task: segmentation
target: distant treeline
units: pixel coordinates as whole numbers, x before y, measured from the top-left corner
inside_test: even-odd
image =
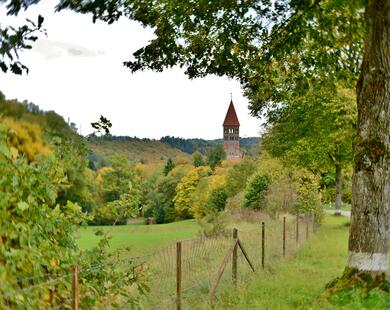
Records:
[[[223,139],[206,140],[204,139],[187,139],[170,136],[165,136],[160,139],[160,141],[165,143],[171,146],[179,149],[186,153],[191,154],[196,151],[200,151],[202,154],[206,154],[207,149],[219,145],[223,144]],[[254,146],[260,144],[260,138],[256,137],[250,137],[246,138],[240,138],[240,146],[248,151]]]
[[[107,141],[133,141],[131,142],[138,141],[142,141],[146,142],[151,141],[159,141],[155,139],[143,138],[139,138],[135,136],[134,137],[128,136],[118,136],[112,135],[108,134],[110,135],[95,136],[97,135],[89,135],[88,138],[91,142],[91,140],[98,141],[98,140]]]
[[[104,135],[102,136],[89,136],[89,140],[93,140],[98,141],[98,140],[109,141],[142,141],[146,142],[151,141],[160,141],[174,148],[176,148],[186,153],[191,154],[198,151],[205,155],[207,151],[207,149],[223,144],[223,139],[217,139],[209,140],[196,138],[188,139],[170,136],[165,136],[158,140],[146,138],[142,138],[127,136]],[[248,137],[246,138],[240,138],[240,144],[244,151],[251,153],[253,152],[254,146],[258,146],[261,138],[255,137]]]

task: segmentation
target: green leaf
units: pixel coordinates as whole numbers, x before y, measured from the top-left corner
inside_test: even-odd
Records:
[[[7,158],[10,159],[12,158],[12,155],[6,143],[4,142],[0,142],[0,154],[1,154]]]
[[[29,208],[29,206],[26,202],[22,201],[20,201],[19,203],[18,201],[17,207],[19,210],[24,211]]]

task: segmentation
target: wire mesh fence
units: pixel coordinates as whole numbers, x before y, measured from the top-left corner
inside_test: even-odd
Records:
[[[296,216],[290,215],[278,220],[268,219],[239,229],[236,236],[243,247],[242,251],[237,244],[237,258],[234,264],[234,245],[235,239],[232,233],[209,238],[202,237],[181,241],[144,256],[128,257],[109,263],[115,265],[116,269],[125,271],[129,268],[140,268],[146,275],[149,292],[141,297],[140,305],[136,306],[145,309],[201,309],[211,300],[210,289],[215,286],[216,299],[220,293],[235,286],[245,285],[253,274],[253,270],[248,261],[252,264],[256,273],[260,273],[263,269],[277,264],[281,259],[290,257],[315,231],[315,222],[313,214],[301,214]],[[93,295],[88,291],[84,289],[84,281],[79,282],[79,277],[98,277],[103,270],[103,264],[89,266],[78,271],[75,279],[75,271],[52,278],[36,276],[17,280],[14,284],[14,289],[4,292],[1,297],[3,305],[11,307],[16,299],[27,309],[49,308],[54,309],[77,309],[79,304],[83,310],[83,301],[89,298],[97,298],[98,294]],[[109,308],[110,299],[102,299],[99,308]],[[218,282],[216,278],[226,257],[227,262]],[[124,298],[121,308],[130,308]]]

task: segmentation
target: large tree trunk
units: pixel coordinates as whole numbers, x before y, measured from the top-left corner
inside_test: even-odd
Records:
[[[358,104],[358,114],[357,135],[355,143],[355,157],[353,181],[352,214],[349,241],[349,258],[344,276],[357,272],[365,276],[360,279],[374,279],[374,283],[379,283],[384,280],[384,276],[388,268],[388,242],[390,219],[390,0],[368,0],[366,6],[366,31],[363,62],[360,78],[357,86]]]
[[[340,164],[336,164],[336,210],[339,211],[341,210],[342,202],[342,168]]]

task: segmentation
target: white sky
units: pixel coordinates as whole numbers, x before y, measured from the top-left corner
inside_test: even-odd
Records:
[[[35,21],[39,13],[45,17],[44,26],[48,33],[48,37],[41,36],[32,49],[21,54],[21,62],[29,67],[30,71],[29,75],[17,76],[10,73],[4,74],[0,71],[0,89],[8,99],[16,98],[33,102],[45,110],[54,110],[65,118],[69,118],[80,127],[83,135],[92,132],[90,123],[97,120],[102,113],[113,122],[112,134],[154,138],[170,135],[188,138],[203,138],[210,139],[222,137],[222,125],[230,100],[230,93],[233,93],[233,100],[241,125],[241,136],[259,136],[260,120],[249,116],[248,102],[242,95],[240,84],[236,81],[214,76],[210,76],[202,79],[189,80],[179,68],[167,70],[162,73],[147,71],[133,74],[121,64],[130,59],[133,52],[147,43],[153,36],[153,32],[125,19],[111,25],[100,22],[93,24],[90,16],[64,11],[54,14],[54,1],[44,0],[16,18],[5,17],[5,7],[0,5],[1,26],[22,24],[27,16]]]

